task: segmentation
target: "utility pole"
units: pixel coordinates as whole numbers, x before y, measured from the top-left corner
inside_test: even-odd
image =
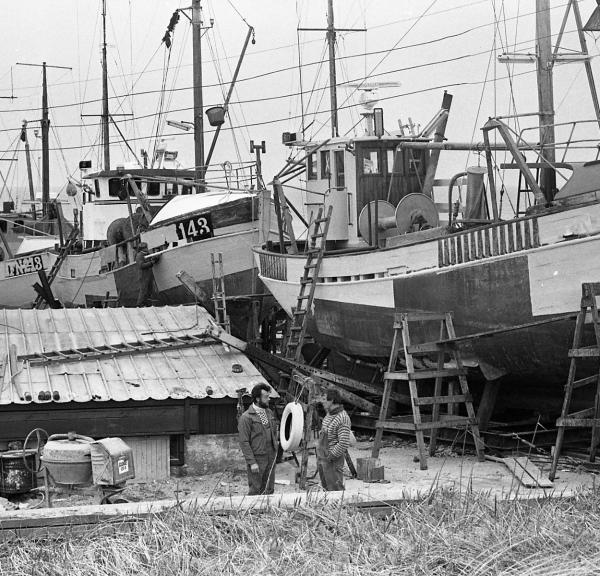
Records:
[[[335,51],[336,33],[341,31],[346,32],[366,32],[364,28],[347,29],[335,28],[334,21],[334,13],[333,0],[328,0],[327,24],[327,28],[298,28],[299,31],[325,31],[328,45],[329,61],[329,73],[330,105],[331,131],[332,137],[339,137],[338,120],[337,86],[336,71],[336,55]]]
[[[109,117],[108,94],[107,54],[106,33],[106,0],[102,0],[103,39],[102,48],[102,112],[101,116],[102,136],[104,163],[104,170],[110,170],[110,146]]]
[[[41,121],[42,143],[42,212],[43,216],[47,216],[50,199],[49,161],[49,130],[50,124],[48,108],[47,68],[64,69],[71,70],[71,67],[59,66],[55,66],[47,65],[46,61],[41,64],[17,63],[17,65],[27,66],[42,67],[42,117]]]
[[[192,0],[192,18],[193,40],[193,79],[194,111],[194,133],[195,155],[195,176],[198,181],[204,178],[204,166],[205,162],[204,149],[204,130],[203,107],[202,72],[201,40],[203,27],[202,28],[201,0]]]

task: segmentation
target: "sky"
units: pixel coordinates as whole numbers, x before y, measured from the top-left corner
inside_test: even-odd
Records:
[[[361,81],[397,83],[379,90],[386,130],[397,131],[398,121],[425,125],[438,111],[445,88],[454,96],[446,134],[450,141],[481,141],[480,128],[489,116],[537,111],[537,96],[533,63],[503,65],[493,58],[504,51],[533,51],[535,0],[334,0],[336,26],[340,28],[367,28],[367,32],[339,32],[337,47],[338,96],[341,134],[360,134],[358,92],[347,85]],[[267,181],[282,167],[289,152],[281,143],[282,132],[301,132],[303,111],[307,138],[324,139],[329,135],[329,101],[325,35],[322,31],[298,31],[298,27],[323,28],[326,24],[327,0],[202,0],[205,25],[212,25],[202,39],[205,107],[222,104],[249,25],[255,28],[255,43],[250,45],[241,67],[228,118],[215,150],[215,163],[250,161],[249,140],[266,141],[263,168]],[[26,3],[0,2],[0,19],[4,23],[0,70],[0,171],[7,184],[2,186],[1,200],[26,186],[26,169],[19,135],[22,119],[28,119],[36,185],[39,177],[40,140],[33,135],[41,115],[41,68],[18,66],[17,62],[66,66],[72,69],[48,69],[51,134],[51,186],[55,193],[65,189],[68,174],[79,177],[78,162],[90,158],[94,168],[100,168],[99,126],[100,100],[101,0],[30,0]],[[193,121],[191,24],[182,16],[175,30],[170,55],[161,41],[173,11],[190,5],[190,0],[106,0],[110,110],[134,152],[153,149],[159,117],[168,149],[177,150],[183,167],[194,166],[193,135],[165,125],[166,120]],[[582,64],[555,66],[555,107],[558,122],[593,118],[593,109]],[[440,169],[448,177],[481,159],[442,154]],[[113,166],[134,160],[117,131],[111,126],[111,154]],[[552,34],[557,35],[567,0],[552,0]],[[572,13],[563,40],[564,49],[578,49]],[[597,5],[595,0],[579,1],[584,23]],[[599,55],[595,36],[588,35],[588,47],[593,57]],[[535,116],[521,119],[518,127],[535,126]],[[586,132],[596,138],[598,128],[588,123]],[[597,79],[600,75],[597,57],[591,60]],[[213,132],[204,135],[208,149]]]

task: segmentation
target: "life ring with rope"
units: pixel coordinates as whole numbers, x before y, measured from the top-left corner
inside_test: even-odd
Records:
[[[291,402],[286,405],[282,416],[280,430],[280,444],[282,449],[288,452],[297,450],[300,446],[303,435],[304,427],[304,412],[301,404],[295,402]]]

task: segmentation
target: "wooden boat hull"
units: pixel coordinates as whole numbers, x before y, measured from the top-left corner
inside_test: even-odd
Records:
[[[56,259],[56,255],[50,252],[44,252],[36,254],[15,258],[11,260],[0,261],[0,308],[31,308],[37,296],[32,285],[39,282],[38,270],[44,270],[48,273]]]
[[[549,221],[536,223],[538,240],[511,252],[507,249],[482,257],[464,250],[464,262],[444,263],[443,240],[371,252],[326,256],[323,261],[308,330],[319,344],[353,357],[375,359],[384,364],[389,355],[393,334],[394,311],[452,312],[457,335],[468,335],[508,328],[513,330],[490,337],[476,339],[465,345],[465,356],[489,379],[501,378],[512,385],[513,399],[519,405],[547,405],[551,411],[559,406],[569,366],[568,350],[572,343],[574,320],[562,320],[514,330],[519,326],[577,312],[580,304],[582,282],[600,282],[600,236],[594,235],[554,242],[550,242],[557,219],[555,214]],[[304,258],[256,251],[263,281],[288,313],[295,304]],[[586,209],[586,217],[593,227],[600,227],[598,205]],[[416,336],[423,340],[435,340],[439,337],[434,329]],[[567,211],[562,217],[575,217],[574,211]],[[549,240],[544,246],[539,238]]]

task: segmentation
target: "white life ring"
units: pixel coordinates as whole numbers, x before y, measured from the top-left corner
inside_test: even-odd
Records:
[[[282,417],[280,429],[280,442],[281,446],[284,451],[296,451],[299,447],[303,436],[304,424],[304,414],[302,406],[298,403],[288,403],[285,408]]]

